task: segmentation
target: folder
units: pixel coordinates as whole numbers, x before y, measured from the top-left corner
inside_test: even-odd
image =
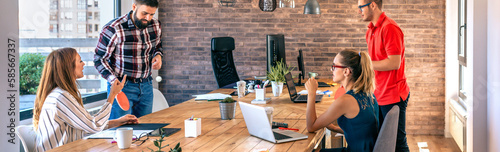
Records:
[[[130,127],[133,128],[133,134],[138,138],[139,138],[141,134],[150,134],[150,133],[170,124],[171,123],[141,123],[139,124],[128,124],[113,128],[108,129],[91,135],[86,138],[89,139],[113,139],[115,135],[115,130],[118,128]]]

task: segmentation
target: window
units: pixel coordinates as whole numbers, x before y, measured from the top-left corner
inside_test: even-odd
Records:
[[[86,13],[84,12],[78,12],[78,21],[82,21],[82,22],[86,21]]]
[[[19,51],[21,56],[26,53],[39,53],[45,57],[53,50],[64,47],[72,47],[77,50],[85,63],[84,78],[78,79],[79,83],[79,89],[85,99],[84,104],[104,99],[106,98],[106,80],[102,79],[100,75],[93,66],[93,57],[96,43],[99,35],[98,31],[99,21],[108,22],[114,18],[100,18],[100,13],[113,13],[114,9],[112,4],[101,3],[102,7],[107,9],[100,9],[96,7],[99,1],[91,0],[47,0],[47,6],[36,5],[34,9],[47,10],[51,13],[42,14],[47,21],[42,22],[38,21],[35,22],[47,25],[40,25],[46,28],[36,28],[36,26],[23,26],[34,22],[32,17],[33,7],[26,7],[31,3],[19,3],[19,28],[20,32],[29,30],[30,34],[20,34],[20,42]],[[21,119],[27,119],[32,117],[31,113],[34,99],[33,92],[26,94],[21,94],[21,102],[24,104],[20,104]],[[85,11],[89,7],[93,8],[91,12]],[[88,24],[84,22],[91,20],[93,21]],[[95,14],[99,18],[92,18]],[[73,19],[74,13],[77,18]],[[24,68],[20,65],[20,69]]]
[[[95,20],[99,20],[100,19],[99,12],[94,12],[94,16]]]
[[[86,0],[78,0],[78,4],[76,5],[78,5],[78,9],[86,9],[87,5],[86,7]]]
[[[459,88],[458,93],[462,103],[465,108],[465,105],[464,101],[467,101],[467,94],[465,90],[466,86],[465,80],[467,80],[466,76],[467,64],[467,52],[466,48],[467,34],[466,30],[467,26],[466,21],[467,15],[466,8],[467,0],[459,0],[458,26],[459,30],[458,36],[459,34],[458,43],[458,51],[457,51],[459,63]]]
[[[93,25],[89,24],[87,30],[88,33],[92,33],[93,31],[92,30],[92,26]]]
[[[93,17],[92,13],[93,14],[92,12],[87,12],[87,20],[92,20],[92,15]]]
[[[57,13],[58,12],[50,12],[50,20],[52,21],[56,21],[58,16]]]
[[[58,33],[58,25],[56,24],[50,24],[49,31],[52,33]]]
[[[98,0],[94,0],[94,7],[96,7],[97,9],[98,5]]]
[[[79,24],[77,27],[77,29],[78,33],[82,33],[82,34],[86,32],[86,28],[85,24]]]
[[[58,0],[51,0],[50,5],[50,9],[57,9],[58,7]]]

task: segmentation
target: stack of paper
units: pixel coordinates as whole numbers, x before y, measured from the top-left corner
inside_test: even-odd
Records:
[[[217,93],[210,93],[210,94],[194,95],[192,96],[196,97],[195,100],[223,100],[224,98],[231,97],[231,96],[227,94]]]
[[[334,93],[328,90],[326,91],[318,90],[317,89],[316,94],[324,95],[325,94],[327,95],[330,94]],[[299,92],[297,93],[299,94],[308,94],[308,91],[307,90],[303,90]]]

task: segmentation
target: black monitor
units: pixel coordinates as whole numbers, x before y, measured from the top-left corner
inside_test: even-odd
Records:
[[[285,65],[286,63],[285,46],[285,42],[284,35],[282,34],[279,34],[275,35],[267,35],[266,41],[267,43],[266,47],[267,51],[267,71],[269,71],[271,67],[275,65],[277,61],[282,61]]]
[[[300,72],[298,78],[298,84],[297,82],[296,86],[300,86],[304,85],[301,81],[303,78],[304,80],[305,72],[304,62],[302,50],[299,49],[299,55],[297,57],[298,69]]]

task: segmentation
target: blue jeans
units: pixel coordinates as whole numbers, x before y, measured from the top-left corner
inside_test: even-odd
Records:
[[[149,81],[139,83],[135,83],[127,81],[124,86],[122,90],[125,94],[129,100],[130,108],[128,111],[124,111],[124,110],[120,108],[116,100],[113,103],[111,114],[109,118],[110,120],[119,118],[127,114],[131,114],[136,116],[138,118],[145,115],[152,113],[153,97],[153,90],[151,78],[149,78]],[[111,85],[108,81],[107,94],[109,98],[109,93]]]
[[[383,120],[391,108],[396,105],[399,106],[400,110],[399,116],[398,127],[397,135],[396,148],[395,152],[409,152],[409,148],[407,142],[405,127],[406,117],[406,109],[410,96],[410,92],[406,100],[404,100],[400,98],[400,102],[388,105],[380,106],[379,105],[381,116],[381,120]]]

